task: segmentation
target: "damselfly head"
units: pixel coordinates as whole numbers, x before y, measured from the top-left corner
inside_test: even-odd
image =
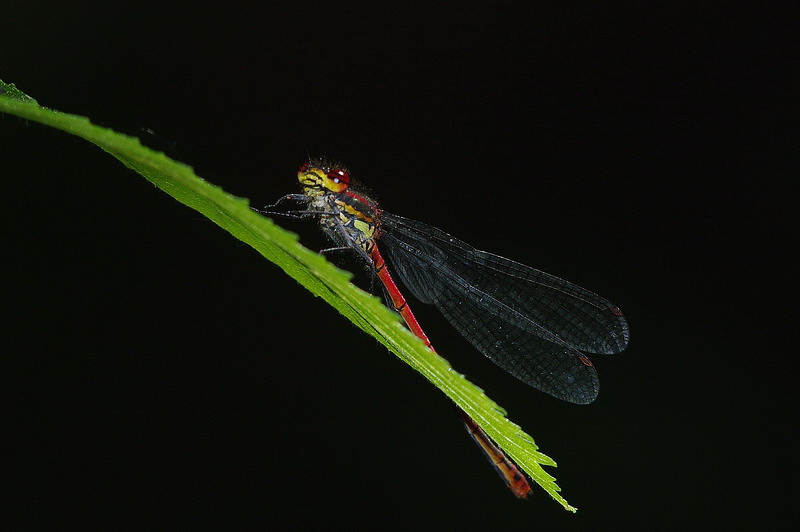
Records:
[[[347,189],[350,183],[350,177],[346,169],[342,168],[337,165],[332,165],[319,161],[313,160],[302,165],[298,171],[298,180],[303,186],[306,193],[312,195],[317,195],[328,192],[339,193]]]

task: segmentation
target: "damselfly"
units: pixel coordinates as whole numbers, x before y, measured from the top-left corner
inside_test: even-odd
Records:
[[[341,248],[352,248],[363,258],[383,285],[386,296],[414,334],[432,350],[432,346],[386,266],[381,249],[386,253],[394,273],[414,296],[422,302],[435,305],[453,326],[477,349],[496,364],[525,383],[555,397],[572,403],[587,404],[595,400],[599,390],[597,373],[585,353],[613,354],[622,351],[629,342],[629,328],[619,308],[600,296],[562,279],[499,256],[479,250],[432,226],[383,211],[369,197],[352,188],[349,172],[341,165],[326,159],[313,159],[299,168],[298,177],[304,193],[286,195],[277,202],[295,200],[307,205],[298,215],[317,217],[324,232]],[[468,415],[459,409],[466,428],[517,498],[527,497],[531,489],[525,476],[518,468]]]

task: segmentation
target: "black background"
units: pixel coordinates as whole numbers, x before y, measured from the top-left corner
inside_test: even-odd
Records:
[[[792,341],[787,288],[797,168],[790,174],[787,155],[796,149],[796,115],[788,106],[797,59],[790,42],[789,10],[690,8],[676,5],[616,8],[578,3],[549,8],[314,5],[273,8],[234,2],[189,8],[121,1],[112,5],[74,4],[60,8],[4,8],[1,76],[51,108],[90,117],[193,166],[199,175],[259,207],[296,188],[295,171],[310,152],[342,159],[390,211],[428,222],[478,246],[577,282],[615,301],[628,315],[633,337],[629,349],[616,357],[594,356],[603,383],[600,399],[588,408],[561,403],[526,387],[478,356],[431,308],[416,311],[439,350],[502,405],[560,465],[550,470],[579,514],[568,514],[537,487],[531,501],[519,502],[508,493],[466,436],[442,393],[245,245],[156,189],[90,143],[12,116],[0,116],[0,170],[3,180],[3,435],[13,449],[5,454],[3,521],[6,528],[71,523],[126,527],[196,525],[242,528],[328,527],[506,529],[690,529],[712,524],[752,527],[785,522],[791,504],[784,480],[793,476],[797,426]],[[284,220],[312,249],[326,246],[312,223]],[[339,260],[343,267],[361,272],[357,261]]]

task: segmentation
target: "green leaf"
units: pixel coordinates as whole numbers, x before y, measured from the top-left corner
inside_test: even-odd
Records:
[[[83,138],[97,145],[180,202],[203,214],[237,238],[251,246],[314,294],[324,299],[358,327],[374,337],[441,390],[480,425],[491,438],[538,484],[569,511],[576,512],[559,493],[560,489],[553,478],[541,466],[556,466],[553,460],[539,451],[532,438],[505,417],[505,412],[479,389],[454,370],[448,362],[425,347],[423,343],[405,328],[397,314],[384,306],[379,299],[350,284],[350,274],[335,267],[322,256],[300,245],[296,235],[280,228],[270,220],[250,209],[246,199],[236,197],[196,176],[191,168],[143,146],[139,140],[93,124],[87,118],[46,109],[12,85],[0,82],[0,111],[44,124]]]

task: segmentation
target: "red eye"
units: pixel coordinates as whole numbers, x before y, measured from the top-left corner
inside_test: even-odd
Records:
[[[340,169],[330,171],[327,175],[334,183],[348,185],[350,181],[349,175],[344,171]]]
[[[311,164],[309,163],[305,163],[299,168],[298,173],[306,172],[311,166]]]

